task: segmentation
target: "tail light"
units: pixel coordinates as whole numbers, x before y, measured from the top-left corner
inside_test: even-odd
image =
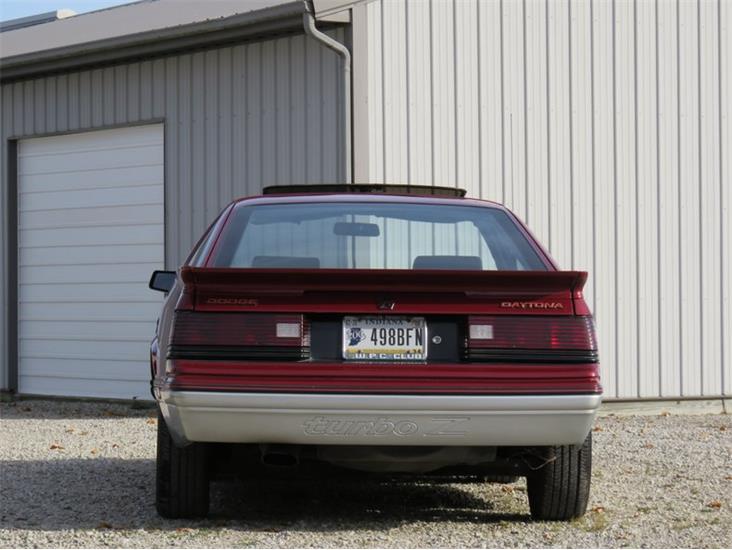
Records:
[[[197,312],[192,311],[176,311],[170,349],[168,354],[169,358],[236,359],[304,359],[308,357],[310,341],[309,328],[302,315],[280,314]]]
[[[592,318],[588,316],[470,316],[466,352],[467,360],[517,360],[575,362],[597,362],[597,348]]]

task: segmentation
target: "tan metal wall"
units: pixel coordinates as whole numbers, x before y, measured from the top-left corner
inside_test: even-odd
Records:
[[[587,269],[591,274],[587,292],[598,322],[606,396],[621,398],[732,395],[732,99],[732,3],[728,0],[637,1],[533,0],[520,1],[458,0],[404,1],[380,0],[366,6],[368,86],[362,98],[367,112],[368,180],[375,181],[465,186],[471,195],[504,202],[523,218],[564,268]]]

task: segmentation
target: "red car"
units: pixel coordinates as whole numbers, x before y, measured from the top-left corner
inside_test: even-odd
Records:
[[[455,479],[512,480],[526,475],[530,510],[535,519],[562,520],[583,515],[588,501],[591,469],[591,425],[602,398],[593,320],[582,293],[587,273],[561,270],[516,217],[500,204],[467,198],[460,189],[413,186],[346,185],[271,187],[261,196],[237,200],[224,209],[177,272],[154,272],[150,287],[168,293],[151,350],[152,391],[159,405],[156,508],[163,517],[198,517],[209,512],[209,480],[225,472],[249,475],[288,469],[377,472],[391,476],[451,476]]]

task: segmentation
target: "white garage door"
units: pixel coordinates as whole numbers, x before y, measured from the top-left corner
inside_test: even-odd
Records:
[[[164,265],[164,202],[163,129],[162,124],[22,140],[18,148],[18,250],[19,393],[126,398],[149,398],[148,350],[162,297],[146,287],[151,271]]]

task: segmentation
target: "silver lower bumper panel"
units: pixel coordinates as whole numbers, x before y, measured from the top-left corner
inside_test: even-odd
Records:
[[[185,391],[162,392],[160,405],[173,436],[180,445],[189,442],[210,442],[341,445],[499,446],[580,444],[589,432],[601,399],[600,395],[500,396],[368,395],[233,393]]]

